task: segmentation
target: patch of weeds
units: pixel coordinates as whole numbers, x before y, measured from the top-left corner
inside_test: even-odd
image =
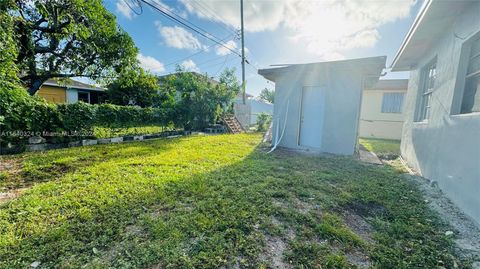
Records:
[[[0,185],[3,181],[4,182],[8,179],[8,175],[7,172],[0,172]]]
[[[337,215],[333,213],[324,213],[322,216],[321,223],[316,226],[315,230],[321,238],[333,240],[337,240],[349,246],[362,246],[365,244],[361,238],[350,230],[343,222],[341,218]]]
[[[322,244],[315,242],[295,240],[291,242],[290,246],[290,250],[286,254],[286,260],[291,264],[293,268],[308,268],[329,269],[356,268],[349,263],[344,255],[340,253],[336,253],[331,250],[327,244]]]

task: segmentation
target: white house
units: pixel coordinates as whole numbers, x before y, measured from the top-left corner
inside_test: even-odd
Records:
[[[425,177],[437,182],[439,187],[462,209],[480,224],[480,1],[430,1],[425,2],[392,63],[392,71],[411,71],[405,106],[405,121],[402,134],[401,151],[403,157],[408,163]]]
[[[372,138],[393,139],[400,140],[402,132],[404,114],[403,109],[404,99],[407,91],[408,83],[408,79],[386,79],[384,80],[379,80],[373,87],[367,88],[363,91],[360,122],[360,129],[359,133],[360,137]]]
[[[378,80],[382,70],[385,66],[386,56],[348,60],[290,65],[284,67],[259,70],[259,74],[271,81],[275,82],[275,97],[273,135],[273,144],[279,146],[299,150],[350,155],[354,153],[357,141],[362,91],[365,87],[369,87]]]

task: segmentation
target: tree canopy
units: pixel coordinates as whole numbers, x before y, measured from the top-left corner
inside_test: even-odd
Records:
[[[235,69],[225,69],[220,76],[219,82],[213,80],[206,75],[190,72],[179,69],[177,73],[163,79],[162,88],[176,89],[176,95],[177,97],[175,107],[177,124],[183,125],[184,129],[201,129],[217,121],[225,112],[229,110],[233,101],[238,93],[240,88],[239,83],[235,76]]]
[[[154,106],[160,102],[161,96],[159,92],[160,88],[157,78],[153,75],[146,72],[140,68],[135,69],[130,69],[123,72],[119,75],[118,79],[114,80],[108,87],[107,94],[108,102],[119,105],[136,105],[142,107],[149,107]]]
[[[122,71],[126,67],[138,64],[136,58],[138,51],[129,35],[118,26],[114,15],[104,8],[101,0],[60,0],[12,1],[6,0],[11,4],[6,6],[13,21],[14,33],[14,41],[18,50],[15,61],[19,70],[19,77],[21,81],[28,89],[29,93],[33,95],[48,78],[56,78],[84,76],[96,79]]]
[[[269,102],[273,104],[274,103],[274,99],[275,91],[273,90],[267,89],[269,88],[264,88],[261,92],[259,96],[262,100]]]

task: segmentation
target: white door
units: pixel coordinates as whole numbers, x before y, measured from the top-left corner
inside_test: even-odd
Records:
[[[324,112],[324,87],[313,86],[311,87],[303,87],[302,93],[301,112],[300,114],[299,145],[304,147],[313,148],[319,148],[321,147]]]

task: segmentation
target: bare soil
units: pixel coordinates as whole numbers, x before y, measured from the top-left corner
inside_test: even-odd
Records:
[[[480,227],[476,222],[460,210],[441,190],[436,183],[422,177],[413,175],[406,174],[405,177],[414,182],[423,193],[427,203],[433,210],[437,211],[443,220],[450,224],[453,229],[454,234],[453,234],[456,245],[456,252],[462,257],[473,261],[473,268],[478,269],[480,268]]]

